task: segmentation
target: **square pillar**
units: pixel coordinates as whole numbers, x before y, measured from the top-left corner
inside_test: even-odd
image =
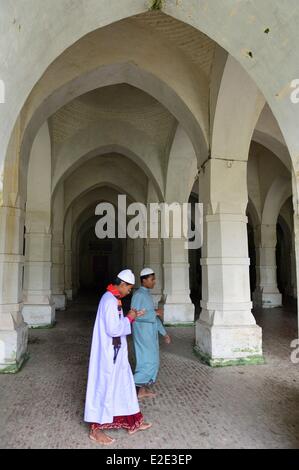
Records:
[[[72,272],[72,251],[67,249],[65,251],[65,292],[67,300],[73,300],[73,293]]]
[[[277,243],[276,224],[266,225],[263,224],[255,229],[259,231],[259,236],[257,237],[260,241],[260,243],[256,250],[257,254],[257,284],[255,292],[253,294],[253,300],[255,305],[264,308],[273,308],[282,306],[282,295],[279,291],[277,285],[276,247]]]
[[[191,301],[190,297],[189,280],[189,273],[188,250],[185,245],[186,243],[186,238],[166,238],[164,241],[164,262],[163,266],[164,272],[164,291],[163,295],[164,299],[164,320],[165,324],[172,324],[176,325],[181,324],[190,324],[194,323],[194,306]]]
[[[26,233],[26,251],[24,277],[23,296],[23,317],[30,328],[46,327],[50,327],[54,325],[55,321],[55,306],[51,294],[51,241],[52,237],[50,233],[43,232]]]
[[[163,281],[162,276],[163,275],[162,270],[162,266],[161,262],[162,256],[162,246],[161,239],[157,238],[158,239],[152,239],[148,238],[145,243],[145,259],[144,263],[145,267],[151,267],[155,273],[156,279],[156,283],[154,288],[151,292],[154,302],[156,308],[158,308],[160,302],[162,298],[162,285]]]
[[[202,309],[200,317],[196,324],[196,341],[195,352],[207,363],[212,366],[218,366],[262,363],[262,330],[256,323],[251,311],[252,307],[250,296],[249,266],[246,210],[248,197],[247,192],[247,162],[209,159],[200,174],[199,182],[204,208],[204,236],[202,252],[202,298],[201,305]]]
[[[53,241],[52,248],[53,263],[52,266],[52,296],[55,307],[58,310],[65,310],[66,308],[65,281],[65,275],[64,260],[65,256],[64,252],[65,248],[63,242]]]
[[[0,373],[14,373],[18,371],[27,357],[28,331],[28,327],[23,318],[22,313],[22,282],[23,276],[24,256],[22,255],[24,235],[24,210],[12,207],[0,207]]]

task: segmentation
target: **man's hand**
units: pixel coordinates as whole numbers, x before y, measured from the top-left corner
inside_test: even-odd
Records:
[[[163,316],[164,310],[159,308],[159,309],[154,310],[156,311],[156,315],[160,317],[161,319]]]
[[[129,317],[133,320],[135,320],[137,316],[137,310],[133,308],[131,308],[127,315]]]
[[[164,336],[165,343],[169,345],[171,342],[171,337],[169,335],[165,335],[167,336]]]
[[[138,311],[134,308],[130,308],[132,309],[128,312],[128,316],[133,320],[134,320],[139,317],[143,316],[145,313],[145,309],[140,310]]]
[[[137,312],[137,318],[138,318],[144,315],[145,313],[145,309],[143,309],[138,311]]]

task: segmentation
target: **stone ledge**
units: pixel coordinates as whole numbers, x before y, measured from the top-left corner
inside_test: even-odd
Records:
[[[31,329],[51,329],[55,327],[57,323],[57,321],[52,322],[54,323],[48,324],[33,325],[29,325],[28,323],[28,328]]]
[[[0,365],[0,374],[15,374],[19,372],[22,368],[25,363],[30,357],[29,353],[26,352],[20,360],[13,364],[7,365],[9,366],[4,367],[4,365]]]
[[[243,365],[261,365],[265,364],[265,358],[261,355],[253,355],[244,357],[236,358],[212,358],[208,355],[202,352],[198,347],[194,346],[193,351],[196,356],[204,363],[212,367],[240,366]]]

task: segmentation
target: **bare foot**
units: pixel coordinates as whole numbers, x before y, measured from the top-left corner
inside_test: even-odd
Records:
[[[156,393],[150,391],[145,388],[140,388],[138,395],[138,399],[147,398],[152,398],[156,397]]]
[[[140,427],[134,430],[128,430],[128,434],[131,435],[132,435],[139,431],[143,431],[148,429],[152,427],[152,423],[142,423]]]
[[[115,441],[116,440],[108,436],[102,431],[98,429],[96,430],[94,430],[90,431],[89,438],[94,441],[101,445],[108,446],[114,443]]]
[[[156,394],[152,392],[147,392],[138,394],[138,399],[148,398],[152,398],[156,397]]]

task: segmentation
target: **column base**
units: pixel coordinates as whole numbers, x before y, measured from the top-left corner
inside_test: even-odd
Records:
[[[72,290],[72,300],[75,300],[78,295],[79,289],[80,288],[77,288],[73,287]]]
[[[167,303],[163,305],[164,311],[164,324],[167,326],[189,326],[194,325],[194,314],[195,316],[194,306],[192,303],[172,304],[167,304]]]
[[[29,328],[48,328],[54,326],[55,322],[55,304],[48,305],[44,305],[40,304],[41,305],[27,304],[29,305],[24,304],[22,312],[24,321],[28,324]]]
[[[24,363],[29,357],[27,350],[28,338],[28,326],[24,322],[13,331],[0,331],[0,374],[12,374],[16,373],[20,370]]]
[[[262,330],[258,325],[220,326],[210,325],[200,320],[196,321],[196,343],[194,351],[200,358],[204,362],[213,367],[218,367],[236,365],[264,364],[262,348]]]
[[[64,294],[55,294],[51,296],[54,303],[55,309],[60,310],[65,310],[66,308],[66,295]]]
[[[65,290],[65,292],[67,300],[72,301],[73,299],[73,291],[72,289],[69,289]]]
[[[261,290],[256,290],[253,294],[253,300],[254,306],[262,308],[273,308],[282,307],[282,294],[278,292],[265,292]]]

